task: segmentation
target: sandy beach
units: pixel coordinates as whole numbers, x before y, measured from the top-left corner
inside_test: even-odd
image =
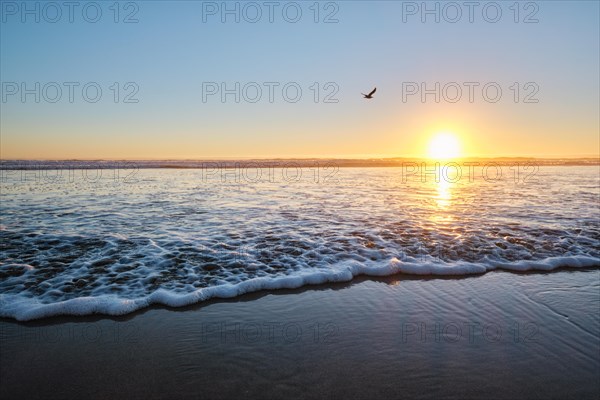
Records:
[[[5,399],[26,398],[230,398],[242,395],[247,398],[496,398],[551,398],[596,399],[600,393],[600,319],[597,311],[600,304],[600,272],[596,269],[531,273],[496,272],[463,278],[420,278],[398,275],[381,279],[363,278],[352,282],[250,294],[235,299],[213,301],[186,308],[171,309],[155,307],[122,317],[58,317],[25,323],[4,319],[0,322],[2,355],[0,397]]]

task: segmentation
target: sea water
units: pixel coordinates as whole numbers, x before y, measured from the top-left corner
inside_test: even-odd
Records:
[[[597,269],[600,265],[600,167],[553,166],[529,167],[507,165],[435,168],[412,165],[408,168],[342,168],[322,166],[293,165],[262,168],[159,168],[138,168],[130,164],[109,168],[82,168],[75,163],[64,169],[2,170],[0,184],[0,316],[28,320],[56,315],[125,314],[153,304],[183,306],[214,298],[230,298],[249,292],[350,280],[359,275],[381,276],[401,273],[424,275],[457,275],[480,274],[499,269],[511,271],[548,270],[564,267]]]

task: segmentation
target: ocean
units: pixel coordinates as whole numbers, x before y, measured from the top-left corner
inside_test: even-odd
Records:
[[[332,165],[280,164],[259,168],[253,166],[216,168],[214,164],[192,168],[141,168],[132,163],[106,168],[86,168],[74,162],[64,169],[1,170],[0,184],[0,316],[24,321],[59,315],[124,315],[157,303],[177,308],[215,298],[232,298],[244,293],[352,280],[359,275],[382,276],[397,274],[453,276],[476,275],[499,269],[517,272],[563,268],[600,268],[600,171],[598,166],[468,165],[449,163],[437,167],[411,163],[402,167],[338,168]]]

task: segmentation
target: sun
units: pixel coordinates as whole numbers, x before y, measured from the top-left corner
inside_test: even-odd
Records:
[[[456,135],[452,133],[442,132],[443,133],[438,133],[430,140],[428,150],[428,158],[439,160],[442,159],[449,159],[458,158],[460,155],[460,144]]]

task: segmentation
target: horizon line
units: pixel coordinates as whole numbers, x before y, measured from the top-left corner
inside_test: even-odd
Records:
[[[183,158],[120,158],[116,157],[82,158],[6,158],[0,157],[0,162],[21,161],[51,161],[88,162],[92,161],[96,162],[103,161],[141,161],[164,162],[169,161],[180,162],[191,161],[189,162],[208,161],[259,161],[282,160],[332,160],[355,161],[377,161],[400,160],[458,161],[467,160],[504,160],[508,159],[543,160],[549,161],[556,160],[585,160],[596,159],[600,161],[600,154],[596,155],[570,156],[473,156],[434,159],[430,157],[422,156],[366,156],[362,157],[340,156],[301,156],[279,157],[252,156],[248,157],[205,157]]]

